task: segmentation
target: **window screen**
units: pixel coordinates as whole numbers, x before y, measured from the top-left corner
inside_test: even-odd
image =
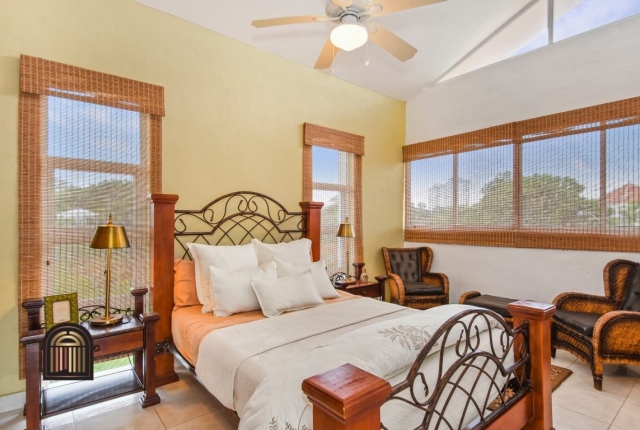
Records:
[[[45,98],[47,123],[42,162],[42,242],[43,246],[42,287],[44,295],[79,292],[79,307],[104,302],[104,281],[105,251],[89,248],[96,226],[107,222],[109,214],[113,216],[114,223],[125,225],[132,248],[113,250],[112,257],[111,305],[119,309],[132,306],[131,287],[147,286],[150,278],[149,237],[149,205],[145,197],[150,193],[149,166],[149,139],[148,114],[51,96]]]
[[[520,247],[624,251],[637,252],[640,247],[640,97],[547,116],[407,146],[403,149],[407,178],[405,239],[409,241]]]
[[[362,174],[361,159],[364,148],[364,137],[358,136],[311,124],[305,124],[305,139],[303,173],[303,199],[324,202],[321,217],[321,257],[326,261],[328,274],[347,271],[346,246],[350,245],[351,262],[362,261],[362,249],[361,178]],[[354,228],[355,240],[336,237],[339,226],[347,217]],[[352,266],[348,271],[353,274]]]
[[[79,306],[104,305],[106,251],[88,248],[97,225],[107,223],[109,214],[113,215],[114,223],[124,225],[132,248],[114,250],[112,256],[111,305],[123,309],[134,306],[129,289],[151,286],[150,214],[149,193],[161,192],[161,118],[164,114],[164,88],[29,56],[20,56],[19,152],[19,300],[73,292],[78,292]],[[24,332],[27,328],[26,313],[21,311],[19,331]],[[24,376],[24,352],[21,347],[21,376]],[[144,301],[149,306],[151,297]]]

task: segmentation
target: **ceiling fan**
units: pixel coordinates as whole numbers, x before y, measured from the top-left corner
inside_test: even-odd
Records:
[[[293,24],[333,21],[337,24],[323,48],[315,65],[315,69],[324,69],[332,66],[334,55],[334,47],[347,51],[359,48],[370,40],[403,62],[412,58],[417,53],[417,49],[402,39],[378,24],[370,21],[371,17],[378,17],[405,10],[442,2],[447,0],[327,0],[326,9],[326,15],[297,16],[256,20],[251,23],[254,27],[259,28]]]

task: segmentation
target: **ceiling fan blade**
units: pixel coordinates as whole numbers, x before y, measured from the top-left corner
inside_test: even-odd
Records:
[[[348,7],[352,5],[352,0],[332,0],[333,3],[338,6],[343,8],[343,9]]]
[[[378,24],[372,23],[367,26],[375,28],[375,31],[369,33],[369,39],[391,54],[393,55],[401,61],[406,61],[414,57],[417,52],[417,49],[402,39]]]
[[[253,27],[260,28],[275,26],[294,24],[308,23],[319,22],[328,18],[324,15],[313,15],[311,16],[298,16],[275,18],[270,19],[254,20],[252,23]]]
[[[372,10],[374,16],[382,16],[401,11],[446,1],[447,0],[374,0],[367,5],[367,10]],[[382,6],[382,10],[376,13],[375,10],[379,8],[375,5]]]
[[[338,48],[335,48],[330,39],[328,39],[321,52],[314,67],[316,69],[322,70],[331,67],[334,59],[334,48],[337,52]]]

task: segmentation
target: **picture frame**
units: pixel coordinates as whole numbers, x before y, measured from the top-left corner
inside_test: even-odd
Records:
[[[65,294],[48,296],[44,296],[44,303],[45,329],[48,330],[60,323],[72,323],[79,324],[78,301],[77,292]]]

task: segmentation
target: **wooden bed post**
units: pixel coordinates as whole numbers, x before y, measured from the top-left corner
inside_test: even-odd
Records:
[[[508,311],[513,315],[514,327],[521,325],[527,320],[529,324],[529,350],[531,362],[531,383],[533,394],[533,418],[524,428],[528,430],[553,430],[552,420],[551,375],[551,318],[556,309],[554,305],[525,301],[519,301],[507,305]]]
[[[300,202],[300,206],[306,214],[306,230],[305,237],[312,241],[312,249],[313,261],[320,261],[320,247],[321,225],[321,210],[324,205],[324,202]]]
[[[387,381],[349,364],[345,364],[337,369],[303,380],[302,389],[313,405],[313,424],[315,429],[330,430],[380,430],[380,408],[391,393],[391,386]]]
[[[174,249],[174,221],[175,205],[178,199],[178,195],[164,194],[151,194],[153,206],[153,283],[151,289],[151,298],[153,302],[153,310],[161,315],[155,327],[155,338],[157,349],[157,354],[155,360],[156,386],[164,385],[179,380],[174,368],[174,356],[168,349],[167,340],[171,338],[171,314],[174,306],[173,289],[174,275],[173,271]]]

